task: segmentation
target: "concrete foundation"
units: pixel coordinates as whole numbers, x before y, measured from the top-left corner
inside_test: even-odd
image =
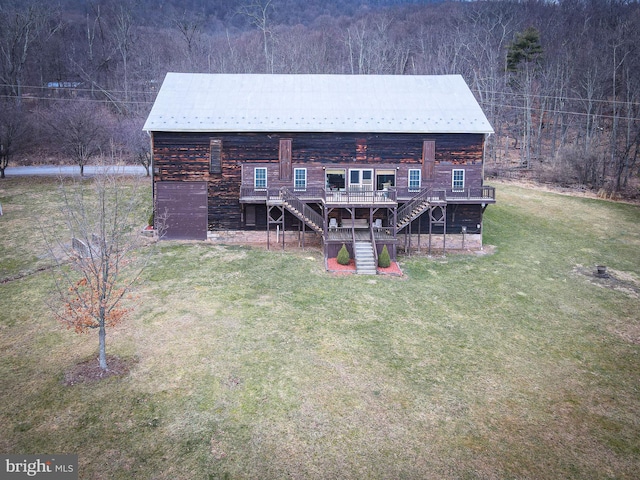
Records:
[[[452,250],[461,251],[478,251],[483,249],[482,234],[446,234],[446,246],[444,235],[440,234],[431,234],[431,249],[432,253],[437,253],[442,252],[444,244],[446,251]],[[429,234],[420,234],[422,235],[413,234],[411,238],[410,246],[408,237],[405,243],[405,235],[398,235],[398,247],[402,249],[410,247],[411,251],[427,251],[429,247]]]
[[[213,243],[230,244],[260,244],[267,245],[267,231],[249,231],[227,230],[225,231],[209,231],[207,235],[207,240]],[[285,246],[302,246],[303,242],[303,236],[302,232],[292,231],[279,232],[279,234],[272,230],[269,234],[269,241],[271,248],[277,248],[282,246],[283,236],[284,235]],[[321,246],[321,237],[315,233],[309,232],[305,232],[304,237],[304,245],[311,247]]]
[[[209,231],[207,236],[208,242],[224,244],[257,244],[267,246],[267,231],[249,231],[227,230],[225,231]],[[481,234],[446,234],[446,251],[481,251],[483,247]],[[411,251],[427,251],[429,246],[429,234],[412,234],[411,239]],[[285,239],[285,246],[296,247],[302,246],[302,234],[296,231],[287,231],[284,233]],[[322,241],[320,235],[307,231],[304,235],[304,245],[311,247],[322,247]],[[442,234],[431,234],[431,247],[432,253],[442,252],[445,238]],[[282,242],[282,231],[277,235],[275,231],[270,231],[269,240],[271,248],[281,248]],[[405,243],[405,235],[399,234],[397,246],[401,250],[409,246],[408,237]]]

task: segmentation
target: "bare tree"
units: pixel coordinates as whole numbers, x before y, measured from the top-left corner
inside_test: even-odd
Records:
[[[133,32],[133,19],[129,10],[121,3],[115,13],[115,17],[113,31],[116,49],[120,53],[120,57],[122,61],[124,93],[124,100],[126,104],[129,100],[129,60],[134,41]]]
[[[11,158],[22,146],[27,130],[27,117],[19,107],[12,101],[0,102],[0,178],[5,178],[5,170],[9,164]]]
[[[265,61],[265,68],[267,73],[273,73],[273,62],[270,45],[270,39],[272,35],[270,25],[269,10],[274,8],[272,4],[272,0],[252,0],[251,2],[243,5],[239,8],[238,13],[245,16],[250,20],[251,24],[257,28],[262,33],[263,46],[263,50]]]
[[[147,132],[143,131],[142,128],[144,121],[140,118],[132,118],[119,122],[119,129],[115,133],[119,138],[124,149],[135,162],[143,166],[146,171],[146,176],[150,176],[150,170],[152,158],[150,138]]]
[[[61,180],[60,191],[63,208],[64,225],[47,231],[61,232],[59,236],[52,238],[45,234],[45,241],[57,267],[53,270],[55,289],[52,307],[56,318],[80,334],[97,329],[99,338],[99,363],[101,369],[107,370],[106,345],[107,330],[124,320],[132,309],[125,302],[146,263],[145,257],[137,258],[143,242],[139,227],[144,224],[146,197],[139,192],[139,180],[108,173],[95,176],[91,181],[69,179]]]
[[[187,71],[196,71],[197,65],[200,55],[202,47],[203,30],[204,24],[203,15],[197,15],[192,12],[185,11],[181,16],[174,19],[174,24],[178,31],[186,49]]]
[[[9,94],[18,98],[18,102],[22,100],[23,90],[23,83],[26,67],[35,43],[55,33],[59,25],[55,24],[50,25],[49,21],[54,18],[51,10],[36,2],[31,2],[24,8],[18,8],[4,5],[0,3],[0,81],[3,85],[3,89],[8,90]]]
[[[87,101],[73,101],[58,104],[55,108],[45,114],[45,122],[47,127],[55,140],[60,151],[70,157],[80,168],[80,175],[84,176],[84,167],[94,157],[101,153],[109,140],[107,123],[110,113],[99,103]]]

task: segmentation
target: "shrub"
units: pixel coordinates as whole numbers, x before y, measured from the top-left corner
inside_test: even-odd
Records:
[[[154,212],[151,212],[151,213],[148,220],[148,225],[150,226],[154,226]]]
[[[337,260],[338,264],[343,265],[348,265],[350,260],[350,256],[345,244],[343,244],[337,256]]]
[[[386,245],[384,245],[382,251],[379,256],[378,259],[378,266],[382,268],[386,268],[390,267],[391,263],[390,256]]]

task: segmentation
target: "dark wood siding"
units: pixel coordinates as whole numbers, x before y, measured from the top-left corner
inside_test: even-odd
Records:
[[[433,187],[451,188],[451,168],[464,168],[466,186],[482,186],[482,160],[484,136],[480,134],[417,134],[275,133],[179,133],[153,132],[155,181],[172,181],[183,182],[206,181],[208,186],[208,216],[210,229],[243,229],[242,210],[239,200],[240,187],[243,183],[243,165],[252,168],[257,165],[268,167],[268,186],[277,186],[281,181],[293,185],[293,179],[280,181],[281,139],[291,139],[291,168],[307,167],[308,186],[324,186],[324,173],[322,168],[330,165],[345,168],[398,168],[396,185],[407,185],[407,168],[423,168],[424,141],[434,142]],[[211,138],[221,140],[221,173],[210,174]],[[252,186],[253,176],[244,179],[244,184]]]

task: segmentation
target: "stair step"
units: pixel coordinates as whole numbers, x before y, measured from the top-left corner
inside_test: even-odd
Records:
[[[377,271],[374,253],[372,244],[368,242],[356,242],[354,246],[356,263],[356,273],[363,275],[376,275]]]

